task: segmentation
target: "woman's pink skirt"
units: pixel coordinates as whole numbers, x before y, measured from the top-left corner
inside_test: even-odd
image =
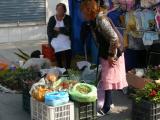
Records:
[[[123,89],[123,88],[128,86],[128,84],[126,80],[126,76],[125,65],[124,55],[122,55],[117,61],[116,65],[112,66],[109,65],[108,60],[102,59],[101,60],[102,69],[101,78],[100,84],[102,85],[103,90],[118,90]]]

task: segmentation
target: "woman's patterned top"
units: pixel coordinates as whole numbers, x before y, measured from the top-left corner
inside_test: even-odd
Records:
[[[104,42],[107,42],[108,44],[108,51],[99,51],[102,52],[108,52],[108,56],[115,57],[117,53],[117,48],[118,48],[120,44],[119,39],[119,37],[115,30],[115,26],[114,28],[113,24],[109,18],[107,18],[107,15],[105,13],[101,12],[97,15],[96,20],[97,30],[101,35],[102,33],[103,38],[98,38],[98,40],[100,44],[99,46],[101,47],[102,44],[106,44]],[[102,39],[106,39],[105,40],[105,41],[103,40],[103,42],[101,42]]]

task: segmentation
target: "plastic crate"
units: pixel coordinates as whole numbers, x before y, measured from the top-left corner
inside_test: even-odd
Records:
[[[160,120],[160,104],[156,104],[146,101],[142,101],[141,103],[137,103],[134,101],[132,101],[132,120]]]
[[[64,105],[58,106],[59,107],[54,107],[48,106],[41,102],[39,102],[33,98],[31,98],[31,120],[75,120],[74,117],[74,103],[70,102]]]
[[[75,102],[74,104],[75,116],[75,120],[97,120],[97,103],[96,102],[90,103],[83,103]]]

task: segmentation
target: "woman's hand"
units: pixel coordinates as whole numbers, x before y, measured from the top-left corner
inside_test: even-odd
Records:
[[[117,64],[115,63],[117,62],[114,57],[110,57],[109,55],[108,60],[108,62],[111,67],[112,67]]]
[[[60,31],[60,28],[56,27],[53,29],[58,32]]]

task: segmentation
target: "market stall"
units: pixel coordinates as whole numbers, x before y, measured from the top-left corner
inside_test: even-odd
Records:
[[[1,80],[0,83],[7,84],[9,88],[20,86],[23,93],[23,99],[28,101],[23,101],[24,107],[28,111],[30,111],[29,107],[31,103],[31,118],[35,120],[46,120],[63,119],[78,120],[82,119],[84,120],[93,119],[97,119],[97,99],[98,97],[97,92],[96,69],[90,71],[90,66],[85,66],[83,72],[78,71],[74,70],[67,70],[66,73],[64,69],[54,68],[47,62],[43,63],[43,61],[48,61],[44,58],[47,58],[54,61],[54,55],[53,50],[49,49],[52,55],[45,54],[45,50],[48,50],[48,45],[43,45],[42,55],[43,54],[40,58],[31,59],[30,57],[26,60],[24,65],[12,65],[8,67],[6,64],[0,64],[1,68],[3,71],[0,75]],[[147,100],[151,102],[155,102],[155,99],[150,99],[151,97],[155,97],[157,95],[156,99],[159,103],[159,90],[158,86],[160,77],[160,73],[158,65],[160,64],[160,58],[159,35],[160,27],[159,23],[160,1],[151,1],[147,4],[145,0],[105,0],[103,7],[107,7],[109,12],[105,15],[112,19],[113,22],[123,35],[126,49],[125,53],[126,61],[126,67],[127,71],[130,70],[127,75],[128,84],[133,87],[138,89],[144,91],[144,89],[148,92],[149,100],[147,96],[139,96],[143,99]],[[83,21],[79,7],[81,0],[69,0],[72,19],[73,21],[73,51],[76,53],[84,53],[82,42],[80,38],[80,34],[81,26]],[[91,47],[94,58],[94,63],[97,59],[97,50],[93,42]],[[146,89],[145,85],[152,82],[156,83],[152,85],[153,89]],[[93,41],[91,35],[89,35],[89,44]],[[38,71],[32,70],[33,65],[36,69],[38,66]],[[155,114],[151,114],[152,117],[156,117],[157,111]],[[152,65],[157,67],[148,67],[148,65]],[[98,91],[102,92],[100,87],[99,85]],[[143,68],[141,69],[133,69],[135,68]],[[156,88],[156,92],[152,90]],[[27,54],[24,56],[28,58]],[[136,117],[135,120],[139,120]],[[150,120],[155,120],[153,119],[147,119]],[[10,86],[11,82],[13,84]],[[15,79],[17,80],[15,83]],[[150,92],[152,93],[150,96]]]
[[[31,119],[38,120],[45,120],[66,119],[74,120],[87,119],[96,119],[97,117],[97,106],[96,102],[97,98],[97,90],[95,86],[85,83],[80,83],[83,81],[77,80],[72,80],[72,78],[76,78],[78,76],[76,75],[80,76],[80,74],[72,74],[76,72],[72,70],[68,71],[69,72],[69,76],[60,76],[60,75],[56,69],[53,70],[46,73],[46,76],[32,86],[30,91],[31,97]]]

